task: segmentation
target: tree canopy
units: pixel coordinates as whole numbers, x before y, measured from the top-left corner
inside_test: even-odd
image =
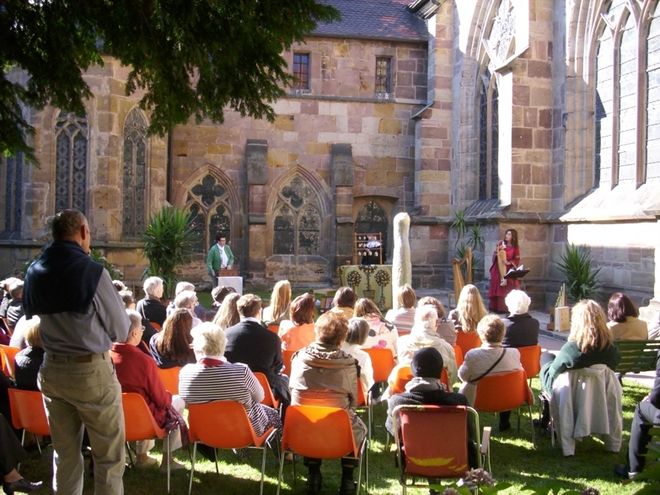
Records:
[[[316,22],[336,20],[340,16],[334,8],[311,0],[0,0],[0,152],[12,155],[22,151],[32,156],[29,136],[33,131],[21,105],[39,109],[48,104],[75,112],[83,112],[83,100],[93,96],[83,78],[84,71],[96,64],[103,65],[102,55],[112,56],[131,68],[126,89],[128,95],[138,90],[145,91],[139,105],[151,113],[150,132],[161,134],[194,116],[198,122],[205,117],[222,123],[225,108],[232,108],[244,116],[274,119],[271,103],[284,94],[283,89],[292,80],[282,53],[316,26]]]

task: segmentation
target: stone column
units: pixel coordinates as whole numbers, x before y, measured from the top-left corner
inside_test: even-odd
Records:
[[[331,149],[331,187],[334,199],[334,211],[336,219],[336,236],[334,240],[334,253],[328,253],[330,259],[334,259],[333,274],[337,265],[352,263],[353,243],[353,214],[352,210],[354,181],[352,148],[350,144],[332,144]]]
[[[244,205],[247,215],[244,215],[244,227],[245,236],[240,257],[241,271],[246,271],[252,273],[264,273],[265,263],[266,215],[266,210],[268,171],[267,159],[268,149],[268,141],[259,139],[247,139],[245,148],[246,180]]]

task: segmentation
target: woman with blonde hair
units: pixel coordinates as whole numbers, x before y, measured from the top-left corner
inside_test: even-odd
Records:
[[[359,298],[355,304],[354,311],[354,317],[362,317],[368,321],[370,328],[369,333],[365,342],[362,348],[369,348],[376,347],[389,348],[396,357],[396,344],[398,337],[398,332],[396,327],[384,319],[377,305],[369,299],[365,298]]]
[[[290,303],[291,303],[292,293],[290,282],[287,280],[279,280],[274,286],[271,294],[269,306],[263,309],[262,314],[262,320],[268,325],[274,325],[278,324],[288,316]]]
[[[460,292],[456,308],[451,311],[448,318],[453,322],[457,332],[471,332],[476,331],[479,321],[488,313],[486,309],[481,296],[477,287],[471,284],[466,284]]]
[[[219,326],[223,331],[239,322],[240,318],[236,303],[241,296],[237,293],[229,293],[224,299],[213,321],[213,323]]]

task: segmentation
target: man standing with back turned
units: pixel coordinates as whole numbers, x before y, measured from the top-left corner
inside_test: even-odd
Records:
[[[120,387],[108,352],[113,342],[126,340],[129,322],[118,294],[107,271],[89,257],[91,239],[87,218],[78,210],[64,210],[56,215],[52,222],[53,241],[27,271],[24,289],[24,306],[27,317],[38,315],[41,319],[41,336],[46,354],[39,375],[39,386],[43,394],[54,448],[53,465],[53,493],[68,495],[82,495],[84,466],[81,451],[83,427],[87,430],[94,458],[94,470],[95,494],[123,495],[124,447],[125,436]]]

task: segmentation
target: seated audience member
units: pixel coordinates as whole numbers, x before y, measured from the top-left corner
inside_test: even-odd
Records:
[[[506,348],[502,346],[505,330],[502,320],[497,315],[487,314],[478,324],[477,331],[482,341],[481,347],[472,349],[464,356],[464,361],[458,371],[459,378],[463,383],[459,391],[467,397],[470,404],[474,404],[476,393],[477,383],[484,377],[492,374],[522,369],[519,350],[512,348]],[[510,428],[510,411],[500,413],[499,421],[499,431],[505,431]]]
[[[7,308],[6,320],[9,327],[10,332],[12,332],[20,318],[24,315],[23,304],[23,286],[24,284],[22,280],[17,280],[10,285],[9,289],[11,300]]]
[[[174,304],[176,309],[185,309],[190,312],[193,319],[193,327],[199,325],[202,321],[196,316],[195,311],[195,307],[197,306],[198,300],[196,293],[193,291],[188,290],[184,290],[175,297]]]
[[[314,322],[315,300],[312,294],[306,293],[295,298],[290,304],[289,317],[291,319],[281,321],[279,328],[278,334],[282,342],[282,349],[287,350],[296,351],[310,344],[314,339]]]
[[[19,473],[18,468],[19,463],[28,456],[18,440],[5,416],[0,413],[0,469],[3,477],[2,484],[3,490],[6,495],[12,495],[17,492],[22,493],[28,493],[41,488],[43,484],[42,482],[31,482],[26,479]]]
[[[218,325],[220,329],[224,331],[228,328],[240,322],[240,316],[236,304],[238,300],[241,296],[237,293],[229,293],[224,299],[213,320],[214,324]]]
[[[649,434],[651,427],[660,425],[660,360],[656,361],[656,375],[653,387],[649,394],[641,401],[636,406],[632,420],[628,450],[628,464],[624,466],[622,465],[616,467],[615,472],[620,476],[633,479],[644,469],[646,462],[646,455],[651,437]]]
[[[15,359],[15,370],[14,375],[17,388],[27,390],[38,390],[37,382],[37,378],[44,356],[40,332],[40,318],[35,315],[26,323],[25,338],[27,347],[16,354]]]
[[[0,282],[0,288],[3,292],[3,296],[0,302],[0,317],[5,318],[7,317],[7,310],[12,299],[10,293],[10,286],[15,283],[21,281],[20,279],[14,277],[10,277]]]
[[[291,367],[291,379],[292,405],[316,405],[342,408],[348,412],[352,420],[353,433],[357,446],[361,443],[367,432],[366,427],[355,413],[357,397],[357,387],[358,367],[354,357],[341,350],[341,345],[345,338],[348,330],[348,321],[341,316],[331,312],[327,312],[319,317],[315,325],[316,341],[294,355]],[[320,493],[322,481],[320,469],[321,459],[305,458],[304,463],[308,468],[307,493]],[[341,483],[339,493],[346,495],[356,493],[353,472],[358,463],[353,459],[343,458]]]
[[[571,370],[585,368],[597,364],[604,364],[614,371],[619,359],[617,348],[613,344],[612,334],[607,327],[605,313],[597,302],[590,300],[582,300],[575,305],[571,312],[571,327],[567,342],[562,346],[556,357],[553,353],[545,352],[541,355],[541,370],[540,375],[543,392],[547,398],[551,395],[555,379],[563,372]],[[543,428],[547,428],[550,419],[549,410],[549,402],[545,400],[543,406],[543,413],[540,424]]]
[[[436,333],[452,346],[456,344],[456,332],[454,328],[454,324],[446,319],[446,312],[444,307],[440,301],[437,298],[426,296],[419,299],[417,306],[418,308],[425,305],[432,305],[436,310],[438,318],[436,324]]]
[[[175,288],[175,299],[170,302],[166,309],[166,313],[168,317],[177,307],[175,302],[178,295],[185,291],[191,291],[195,293],[196,299],[196,303],[194,307],[194,315],[202,322],[206,317],[206,309],[203,305],[199,304],[199,302],[196,295],[196,291],[195,287],[191,282],[182,281],[178,282]]]
[[[145,400],[157,424],[168,431],[177,430],[170,437],[170,453],[181,447],[181,433],[179,427],[185,423],[181,415],[186,404],[180,397],[171,395],[164,387],[161,379],[158,374],[158,369],[152,358],[137,348],[142,340],[143,325],[141,315],[134,310],[127,310],[130,323],[128,335],[125,342],[113,344],[110,354],[123,393],[132,392],[140,394]],[[157,460],[147,455],[155,443],[152,439],[136,443],[137,459],[136,463],[138,467],[148,467],[156,464]],[[184,467],[169,456],[163,455],[161,470],[166,470],[168,457],[170,458],[170,469],[183,469]]]
[[[416,293],[410,285],[406,284],[398,288],[397,293],[397,299],[399,307],[396,309],[390,309],[385,316],[385,319],[396,326],[399,336],[407,335],[411,330],[414,323],[415,315],[415,309],[417,302]]]
[[[270,303],[267,307],[263,308],[261,319],[267,325],[278,325],[289,316],[289,311],[292,295],[291,286],[289,280],[279,280],[274,286],[271,294]]]
[[[332,302],[332,307],[330,311],[339,314],[348,320],[354,316],[354,308],[357,298],[353,289],[349,287],[340,287],[336,292]]]
[[[450,345],[436,333],[437,312],[434,306],[426,305],[417,308],[414,320],[414,324],[410,333],[399,338],[397,342],[398,358],[398,365],[405,365],[410,364],[414,354],[420,349],[430,347],[434,348],[442,355],[444,366],[447,370],[450,385],[457,380],[457,367],[453,347]]]
[[[257,379],[247,365],[240,363],[228,363],[224,357],[226,342],[226,335],[214,323],[204,323],[193,329],[193,341],[192,345],[197,359],[195,363],[186,365],[180,372],[179,385],[180,394],[187,404],[204,403],[217,400],[233,400],[241,403],[245,408],[251,423],[257,435],[261,435],[271,426],[279,428],[281,424],[277,410],[264,405],[260,403],[264,396],[264,392]]]
[[[123,291],[128,290],[128,288],[124,283],[123,281],[115,279],[116,280],[112,280],[112,283],[116,290],[120,293]]]
[[[238,362],[246,364],[254,372],[261,372],[265,374],[275,397],[288,405],[290,401],[290,396],[287,377],[281,374],[284,367],[282,357],[280,338],[272,332],[268,331],[259,319],[261,308],[261,299],[253,294],[245,294],[238,299],[236,305],[241,318],[240,322],[226,330],[227,341],[225,354],[227,361],[234,363]]]
[[[162,279],[155,276],[147,278],[143,284],[143,289],[145,293],[145,297],[138,302],[136,308],[137,312],[141,314],[143,320],[147,320],[155,323],[162,327],[167,316],[165,307],[161,301],[164,289],[164,283]]]
[[[453,322],[456,332],[471,332],[476,331],[477,326],[483,317],[488,314],[478,289],[477,287],[471,284],[466,284],[460,292],[456,308],[449,312],[448,319]]]
[[[191,333],[193,318],[190,312],[186,309],[177,309],[165,320],[162,331],[154,335],[151,339],[149,345],[150,351],[159,368],[170,368],[195,362],[195,357],[190,345],[192,341]]]
[[[621,292],[616,292],[609,298],[607,315],[609,320],[607,326],[611,331],[614,341],[625,340],[648,340],[648,329],[645,321],[638,318],[639,312],[637,308],[630,298]]]
[[[538,344],[539,322],[528,313],[528,311],[531,300],[527,294],[521,290],[514,289],[507,294],[504,300],[510,315],[503,319],[505,329],[505,336],[502,344],[506,347],[517,347],[533,346]]]
[[[136,306],[135,299],[132,291],[127,289],[125,290],[119,291],[120,299],[121,297],[123,304],[124,302],[125,309],[135,310]]]
[[[417,350],[412,357],[411,368],[413,379],[406,384],[404,393],[391,395],[388,400],[388,412],[386,422],[386,427],[389,433],[394,436],[392,414],[396,407],[402,405],[468,405],[467,397],[459,393],[447,392],[439,377],[444,367],[442,356],[433,346]]]
[[[396,327],[382,317],[382,314],[374,302],[366,298],[360,298],[355,305],[354,316],[366,319],[370,326],[370,330],[366,341],[362,348],[370,348],[374,347],[389,348],[396,357],[396,344],[398,337],[398,332]]]
[[[369,323],[363,318],[358,318],[354,317],[348,320],[348,329],[346,339],[341,346],[341,350],[354,357],[357,361],[360,368],[360,377],[365,394],[374,386],[373,368],[369,354],[362,349],[368,335],[369,329]]]
[[[27,348],[27,343],[25,339],[25,334],[31,324],[29,319],[28,321],[24,314],[18,321],[11,336],[11,338],[8,344],[9,346],[14,347],[21,349]]]
[[[212,299],[213,301],[212,305],[216,313],[217,310],[221,305],[225,298],[230,294],[237,292],[234,288],[230,286],[218,286],[213,288],[211,292]]]

